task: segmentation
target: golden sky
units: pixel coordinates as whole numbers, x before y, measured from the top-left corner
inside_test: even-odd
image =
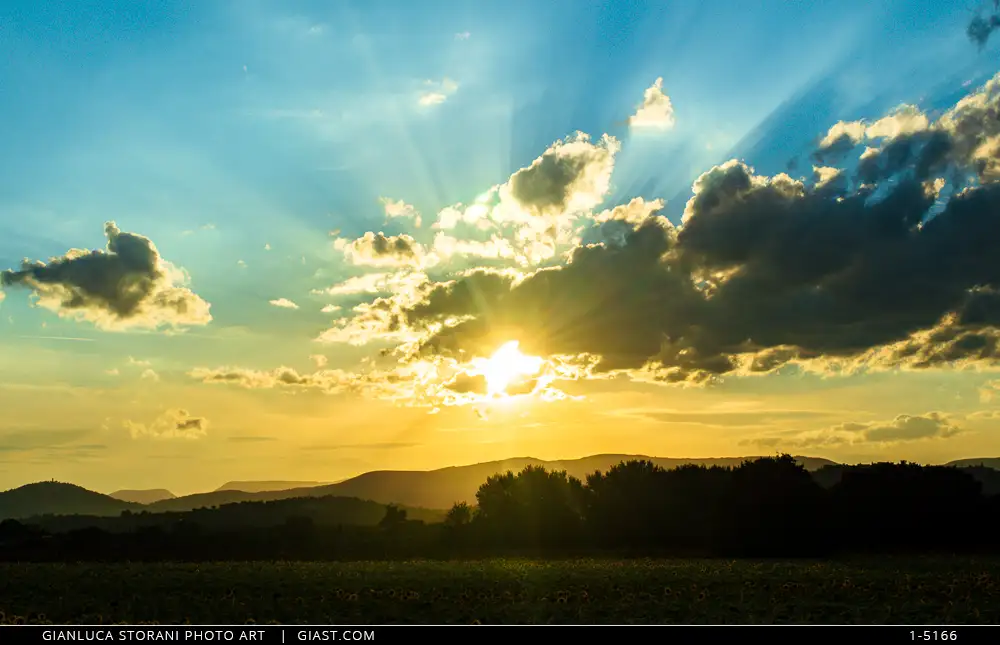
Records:
[[[0,20],[16,56],[0,83],[17,89],[17,100],[1,109],[0,212],[0,489],[51,477],[107,492],[121,488],[168,488],[179,495],[214,488],[229,480],[338,480],[373,469],[427,469],[521,456],[563,460],[605,452],[681,458],[788,453],[854,462],[904,459],[930,463],[1000,454],[1000,119],[1000,78],[959,29],[948,37],[879,42],[865,35],[892,17],[838,23],[823,54],[793,57],[774,43],[811,44],[799,21],[770,10],[723,24],[691,15],[675,19],[712,39],[690,45],[689,66],[651,64],[660,58],[626,44],[604,51],[572,30],[547,39],[523,7],[502,20],[470,13],[474,28],[421,15],[386,24],[342,8],[316,19],[219,4],[209,20],[154,26],[127,53],[92,33],[51,48],[26,22]],[[636,15],[580,8],[580,24],[637,30]],[[412,41],[416,23],[438,44]],[[524,52],[510,52],[513,33],[524,41]],[[751,33],[788,34],[765,43]]]

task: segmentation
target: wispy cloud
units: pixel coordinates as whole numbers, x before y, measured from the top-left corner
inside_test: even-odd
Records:
[[[280,298],[272,300],[268,303],[276,307],[282,308],[293,309],[299,309],[299,306],[294,302],[286,298]]]
[[[451,79],[445,78],[440,81],[426,80],[425,85],[426,89],[420,94],[418,101],[419,105],[424,106],[430,106],[440,104],[444,102],[453,94],[457,91],[459,84]]]

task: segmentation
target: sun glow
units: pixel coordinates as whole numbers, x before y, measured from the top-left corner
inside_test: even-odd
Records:
[[[487,395],[493,397],[507,394],[508,387],[526,378],[534,376],[540,372],[544,362],[542,358],[538,357],[527,356],[520,351],[518,341],[510,341],[502,345],[489,359],[474,359],[473,364],[476,373],[482,375],[486,380]]]

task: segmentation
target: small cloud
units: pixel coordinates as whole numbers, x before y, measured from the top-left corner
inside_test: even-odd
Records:
[[[110,368],[112,369],[105,370],[105,372],[104,373],[110,376],[119,376],[120,374],[119,370],[116,368]]]
[[[327,365],[328,361],[327,357],[323,355],[311,355],[310,358],[317,367],[317,368],[321,368]]]
[[[185,410],[179,409],[165,411],[150,424],[140,424],[127,419],[123,424],[134,439],[146,437],[157,439],[195,439],[205,436],[209,424],[207,419],[200,417],[193,417]]]
[[[430,106],[439,104],[445,102],[459,87],[458,83],[445,77],[441,82],[427,80],[424,84],[429,87],[420,96],[418,100],[419,105],[424,106]]]
[[[264,248],[264,250],[269,251],[273,248],[271,246],[269,243],[265,243]]]
[[[629,118],[628,123],[632,128],[645,128],[668,129],[673,127],[675,123],[674,112],[671,100],[662,90],[663,77],[656,79],[653,85],[645,90],[643,101],[638,107],[636,113]]]
[[[321,313],[333,313],[342,309],[339,305],[328,304],[321,309]]]
[[[237,266],[242,268],[246,268],[247,266],[246,262],[241,259],[236,262]]]
[[[307,35],[313,36],[317,36],[323,34],[326,30],[326,25],[322,24],[316,24],[309,27],[306,31]]]
[[[274,299],[268,302],[275,307],[293,309],[298,309],[299,307],[297,304],[290,300],[285,298]]]
[[[1000,380],[993,380],[983,383],[979,390],[980,397],[980,401],[985,403],[993,401],[996,398],[1000,397]]]
[[[463,31],[465,32],[460,32],[455,34],[455,39],[461,41],[467,40],[471,37],[471,33],[467,31]]]
[[[402,218],[411,219],[414,223],[415,227],[420,228],[422,223],[421,213],[412,205],[408,204],[401,200],[395,200],[385,197],[380,197],[379,200],[382,204],[387,218]]]
[[[127,364],[131,366],[143,367],[147,367],[151,365],[151,362],[147,360],[143,360],[137,359],[131,356],[129,356],[127,360]]]
[[[152,369],[146,369],[141,373],[140,378],[142,380],[157,382],[160,380],[160,375]]]

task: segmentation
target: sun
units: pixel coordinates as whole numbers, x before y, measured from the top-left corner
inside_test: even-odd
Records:
[[[489,359],[477,359],[473,361],[477,373],[485,378],[487,391],[487,395],[492,397],[506,394],[507,387],[521,379],[538,374],[541,370],[544,362],[542,358],[538,357],[527,356],[520,351],[518,341],[510,341],[502,345]]]

